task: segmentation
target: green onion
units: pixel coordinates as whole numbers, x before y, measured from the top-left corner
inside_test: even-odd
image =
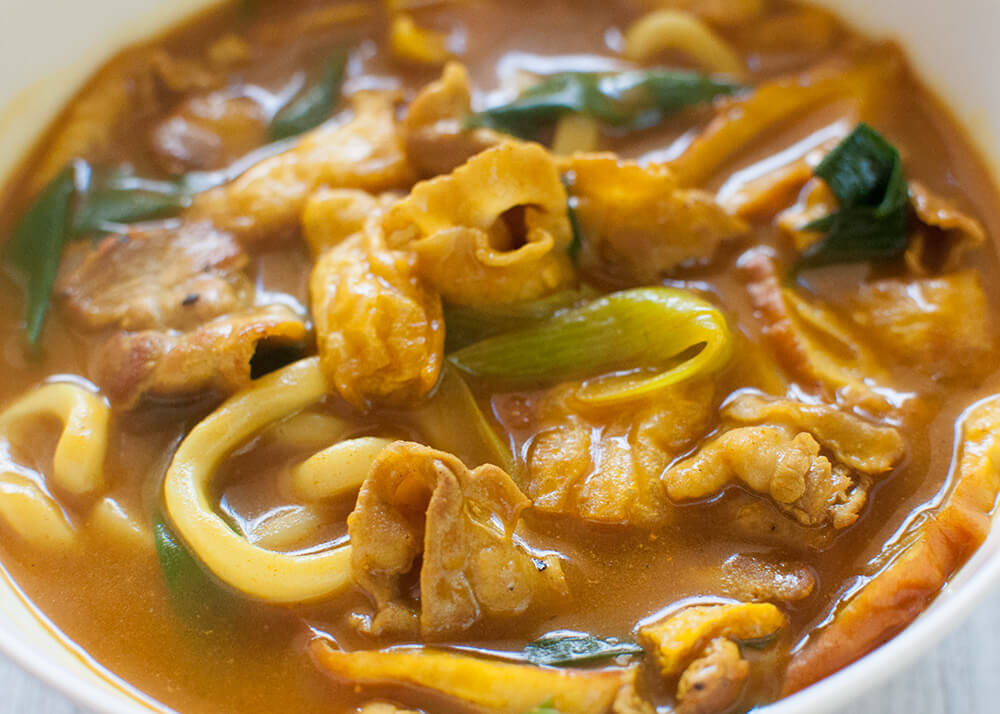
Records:
[[[574,263],[578,260],[580,252],[583,246],[583,236],[577,213],[577,198],[572,195],[573,182],[564,174],[562,180],[567,193],[567,213],[571,229],[571,242],[568,248],[568,252],[571,259]]]
[[[46,315],[50,305],[52,288],[58,271],[63,247],[69,235],[69,228],[71,204],[75,188],[74,180],[75,172],[71,165],[58,174],[45,188],[25,214],[16,227],[7,249],[7,259],[24,273],[27,279],[25,324],[28,341],[33,346],[37,346]]]
[[[88,168],[91,177],[85,191],[78,198],[72,225],[72,233],[77,236],[106,232],[114,232],[117,226],[150,219],[167,217],[190,205],[192,197],[179,182],[156,181],[142,178],[122,170],[111,171]]]
[[[840,211],[802,226],[802,231],[827,233],[826,237],[806,249],[796,263],[796,270],[834,264],[892,259],[904,254],[908,244],[909,208],[908,189],[899,152],[875,130],[862,123],[817,166],[814,173],[827,184],[839,202]]]
[[[410,411],[409,416],[423,437],[430,446],[456,455],[470,468],[488,463],[501,467],[509,474],[514,474],[515,463],[509,446],[497,433],[477,403],[474,396],[462,377],[452,366],[446,364],[432,396]]]
[[[270,137],[272,141],[278,141],[301,134],[318,126],[329,119],[339,97],[349,54],[344,50],[338,50],[328,62],[321,77],[304,91],[298,98],[278,111],[270,125]]]
[[[512,102],[494,107],[468,117],[467,127],[486,127],[528,138],[566,114],[578,113],[590,116],[612,126],[628,130],[648,128],[684,108],[711,101],[717,96],[731,94],[742,89],[741,85],[693,72],[665,69],[649,69],[606,74],[569,72],[550,76],[527,90]]]
[[[548,635],[525,645],[524,652],[526,659],[534,664],[552,666],[574,666],[608,659],[623,655],[635,656],[643,654],[643,649],[638,644],[613,638],[601,638],[585,633],[565,633],[567,634]]]
[[[70,164],[46,186],[28,209],[15,228],[7,250],[6,259],[23,272],[27,282],[25,329],[29,343],[36,348],[51,301],[51,294],[65,243],[74,238],[119,230],[122,224],[172,215],[190,203],[190,196],[179,183],[154,181],[140,178],[122,170],[113,171],[95,170],[86,162],[77,160]],[[82,187],[77,185],[77,177],[85,178]]]
[[[613,403],[647,395],[659,389],[693,377],[709,374],[722,368],[729,360],[732,350],[732,337],[724,316],[711,304],[684,290],[661,287],[635,289],[608,295],[583,307],[565,310],[536,325],[483,340],[451,355],[449,360],[466,373],[479,377],[511,382],[556,381],[633,370],[589,382],[577,393],[580,399],[594,403]],[[663,370],[650,376],[649,370]]]
[[[154,535],[155,547],[163,575],[175,609],[181,616],[190,621],[198,619],[223,617],[231,615],[238,608],[239,602],[235,596],[226,591],[204,571],[200,563],[181,542],[159,513],[154,520]]]
[[[538,706],[527,712],[524,714],[562,714],[554,706],[552,699],[550,698],[538,705]]]
[[[550,318],[559,311],[579,304],[596,296],[595,292],[587,288],[573,290],[565,290],[537,300],[504,304],[495,304],[476,307],[457,305],[445,305],[444,312],[446,331],[446,352],[451,353],[494,335],[512,331]]]

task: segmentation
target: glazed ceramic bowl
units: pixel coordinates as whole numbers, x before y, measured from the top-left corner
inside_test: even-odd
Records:
[[[6,176],[29,148],[39,132],[93,70],[116,49],[162,30],[210,2],[197,0],[34,0],[5,3],[0,24],[0,177]],[[918,72],[957,115],[995,175],[1000,177],[1000,92],[992,69],[1000,64],[1000,46],[993,35],[1000,22],[1000,1],[983,0],[827,0],[820,3],[836,10],[854,24],[873,33],[894,38],[905,47]],[[899,636],[853,665],[802,692],[760,711],[764,714],[820,714],[840,709],[906,666],[958,625],[1000,581],[1000,526],[929,609]],[[26,602],[15,586],[0,576],[0,652],[77,703],[96,712],[139,714],[162,709],[96,666]]]

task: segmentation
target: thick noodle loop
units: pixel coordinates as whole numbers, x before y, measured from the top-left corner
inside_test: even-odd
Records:
[[[167,512],[178,532],[197,557],[221,580],[248,595],[270,602],[287,604],[316,600],[336,594],[351,583],[349,544],[322,551],[297,554],[271,551],[250,543],[231,529],[212,507],[211,498],[213,477],[220,463],[233,451],[266,426],[306,407],[322,398],[329,390],[316,357],[300,361],[260,379],[247,389],[235,395],[195,427],[179,447],[165,478],[164,495]]]
[[[392,439],[373,437],[360,437],[337,443],[315,454],[294,468],[291,475],[291,486],[295,496],[305,501],[316,501],[344,496],[359,489],[367,476],[373,461],[380,451],[391,443]]]
[[[106,401],[96,393],[80,385],[66,382],[51,382],[27,393],[12,404],[0,417],[0,434],[7,462],[0,472],[0,517],[24,539],[40,547],[67,547],[75,541],[75,529],[67,519],[60,504],[38,483],[27,475],[31,471],[14,462],[10,453],[10,442],[24,435],[25,426],[42,418],[53,417],[60,421],[62,428],[54,453],[51,480],[53,485],[74,496],[96,496],[103,492],[105,485],[103,466],[107,447],[110,409]]]
[[[53,479],[59,487],[75,495],[91,495],[100,492],[105,487],[103,466],[107,446],[110,409],[106,401],[96,393],[76,384],[65,382],[52,382],[28,393],[12,404],[0,417],[0,431],[8,440],[17,433],[24,422],[46,416],[56,417],[64,426],[53,455]]]
[[[703,22],[690,13],[671,9],[663,9],[649,13],[634,23],[625,34],[624,55],[632,61],[646,61],[665,51],[680,51],[687,55],[706,71],[728,75],[743,80],[747,74],[743,61],[731,46]]]

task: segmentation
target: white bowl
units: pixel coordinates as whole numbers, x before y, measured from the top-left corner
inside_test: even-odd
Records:
[[[83,80],[115,49],[155,33],[211,2],[205,0],[34,0],[5,3],[0,35],[0,177],[5,176],[31,146],[39,130],[70,97]],[[996,88],[993,68],[1000,65],[1000,47],[993,36],[1000,25],[1000,2],[987,0],[819,0],[861,28],[897,39],[906,49],[919,74],[955,112],[996,176],[1000,176],[1000,89]],[[908,664],[957,626],[1000,581],[1000,528],[995,528],[988,540],[924,614],[896,638],[846,669],[799,693],[759,711],[769,714],[821,714],[843,707]],[[0,576],[0,652],[76,702],[95,711],[117,714],[138,714],[164,710],[96,666],[26,602],[15,586]]]

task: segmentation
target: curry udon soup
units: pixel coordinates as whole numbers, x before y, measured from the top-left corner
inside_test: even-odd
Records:
[[[27,598],[101,669],[170,709],[185,712],[460,712],[598,714],[743,712],[806,687],[887,641],[922,611],[986,536],[1000,483],[1000,378],[997,361],[996,196],[981,162],[893,45],[859,36],[822,9],[760,0],[503,3],[499,2],[247,2],[220,7],[109,61],[67,107],[9,182],[4,204],[2,443],[0,522],[3,567]]]

